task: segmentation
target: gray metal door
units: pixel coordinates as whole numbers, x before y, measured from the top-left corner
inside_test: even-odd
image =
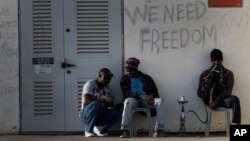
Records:
[[[81,102],[81,95],[82,85],[89,79],[96,78],[99,69],[103,67],[109,67],[114,74],[111,84],[113,91],[117,96],[117,101],[121,100],[120,96],[119,79],[122,74],[122,52],[121,13],[121,0],[20,0],[21,42],[21,85],[22,89],[21,132],[36,131],[83,131],[83,126],[78,117],[78,113]],[[67,64],[65,68],[62,67],[62,60]]]

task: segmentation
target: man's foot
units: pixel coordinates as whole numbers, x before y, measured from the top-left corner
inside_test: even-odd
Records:
[[[97,128],[99,127],[94,126],[93,131],[96,135],[101,137],[108,136],[108,133],[101,133],[99,129]]]
[[[237,123],[233,122],[230,124],[235,125],[241,125],[241,123]]]
[[[85,137],[94,137],[96,135],[93,133],[85,132]]]
[[[120,138],[129,138],[130,137],[129,132],[128,130],[123,130],[122,133],[122,135],[120,135]]]
[[[156,131],[153,133],[153,137],[166,137],[166,133],[163,131]]]

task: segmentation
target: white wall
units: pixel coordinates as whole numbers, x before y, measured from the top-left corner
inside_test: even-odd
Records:
[[[18,33],[17,0],[0,0],[0,134],[13,133],[18,133],[19,131],[19,93],[19,89],[18,56]]]
[[[249,15],[250,5],[250,1],[245,0],[242,8],[211,8],[207,6],[207,0],[124,0],[124,27],[125,59],[134,56],[140,59],[141,63],[139,69],[153,77],[158,87],[160,94],[166,101],[166,117],[165,121],[166,125],[166,131],[175,132],[179,131],[180,123],[179,119],[181,108],[176,101],[181,96],[185,96],[189,103],[184,106],[186,111],[191,109],[196,111],[204,121],[205,117],[205,110],[203,104],[196,94],[199,76],[202,71],[210,66],[210,60],[209,53],[214,48],[218,48],[222,50],[224,59],[223,63],[225,67],[230,69],[234,72],[235,78],[235,85],[233,94],[239,97],[241,102],[242,116],[242,124],[250,124],[250,114],[248,109],[250,97],[248,94],[250,90],[250,76],[248,72],[250,71],[250,57],[249,53],[250,49],[250,28],[249,23],[250,19]],[[186,118],[186,127],[188,132],[204,131],[204,127],[192,113],[187,113]],[[225,129],[224,124],[224,115],[221,113],[215,113],[213,116],[211,130],[216,131],[221,131]]]

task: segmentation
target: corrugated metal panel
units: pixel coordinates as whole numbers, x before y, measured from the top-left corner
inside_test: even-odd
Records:
[[[108,0],[77,0],[77,9],[76,7],[77,13],[77,51],[78,55],[108,55],[110,51],[109,50],[109,21]]]
[[[36,55],[47,54],[51,56],[52,54],[52,9],[51,0],[33,0],[33,43],[33,53]]]
[[[49,79],[48,80],[40,79],[36,79],[34,82],[34,87],[33,104],[34,105],[33,107],[34,111],[33,112],[34,117],[40,117],[49,116],[49,117],[53,116],[54,112],[53,107],[54,109],[53,94],[54,90],[53,89],[53,81]]]

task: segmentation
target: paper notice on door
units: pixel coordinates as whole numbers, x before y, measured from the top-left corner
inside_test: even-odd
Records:
[[[32,63],[33,61],[34,69],[34,73],[37,75],[51,75],[52,73],[52,66],[54,63],[54,58],[50,57],[39,57],[37,58],[33,58]]]
[[[52,73],[52,64],[37,64],[35,65],[34,66],[34,71],[36,75],[51,75]]]

